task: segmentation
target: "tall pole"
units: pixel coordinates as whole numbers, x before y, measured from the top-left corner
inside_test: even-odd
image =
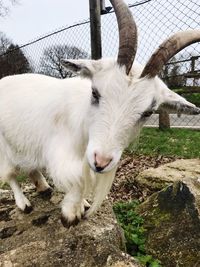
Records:
[[[106,10],[105,5],[105,0],[100,0],[101,10],[102,12],[102,10]]]
[[[100,59],[102,56],[101,37],[101,0],[89,0],[90,12],[90,23],[91,41],[91,55],[92,59]]]

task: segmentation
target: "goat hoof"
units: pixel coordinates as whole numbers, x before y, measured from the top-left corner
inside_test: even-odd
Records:
[[[86,212],[90,209],[90,206],[84,206],[85,213]]]
[[[80,221],[76,216],[75,219],[72,221],[70,221],[63,216],[61,216],[61,221],[64,227],[66,228],[70,228],[72,226],[76,226]]]
[[[88,211],[90,207],[86,206],[84,206],[84,214],[83,212],[81,217],[83,220],[87,219],[87,215],[86,217],[87,211]]]
[[[28,214],[32,212],[33,211],[33,207],[31,206],[26,205],[24,210],[22,211],[26,214]]]
[[[45,200],[46,199],[50,199],[53,191],[54,190],[50,187],[48,188],[44,191],[40,191],[39,194],[41,198]]]

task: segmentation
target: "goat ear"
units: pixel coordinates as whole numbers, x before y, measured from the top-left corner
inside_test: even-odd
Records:
[[[185,114],[192,115],[196,115],[200,114],[200,108],[196,107],[196,106],[185,99],[174,92],[168,89],[167,91],[166,89],[163,98],[163,100],[160,105],[158,110],[165,110],[172,113],[177,113],[178,115]]]
[[[100,68],[100,62],[95,60],[79,59],[81,60],[77,59],[79,60],[61,60],[61,62],[62,66],[71,71],[74,73],[78,74],[84,77],[91,78],[92,78],[93,74]]]

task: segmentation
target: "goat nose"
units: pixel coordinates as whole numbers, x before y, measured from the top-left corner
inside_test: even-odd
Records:
[[[101,155],[97,153],[94,154],[95,161],[94,166],[95,164],[96,170],[97,172],[101,172],[105,167],[109,165],[109,164],[112,160],[112,157],[106,157]]]

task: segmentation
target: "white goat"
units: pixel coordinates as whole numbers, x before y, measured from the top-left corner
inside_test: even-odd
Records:
[[[50,188],[40,171],[45,167],[57,187],[66,192],[62,205],[63,223],[68,226],[79,221],[89,203],[84,199],[93,191],[93,204],[87,212],[86,216],[90,215],[99,207],[109,190],[113,181],[119,160],[124,149],[135,138],[146,119],[156,110],[162,107],[173,109],[186,114],[199,114],[200,110],[180,96],[169,90],[165,84],[156,76],[166,61],[176,53],[188,45],[200,40],[200,30],[188,31],[176,34],[165,42],[162,45],[152,57],[144,69],[136,63],[132,66],[136,50],[137,38],[135,23],[129,10],[122,0],[111,0],[117,17],[120,33],[120,47],[117,61],[113,59],[89,60],[73,60],[63,61],[64,66],[86,78],[74,78],[62,80],[37,74],[29,74],[17,75],[4,78],[0,81],[0,175],[1,179],[9,183],[13,191],[17,206],[25,212],[31,211],[31,204],[25,196],[16,180],[16,170],[21,169],[27,172],[36,186],[38,192],[50,191]]]

